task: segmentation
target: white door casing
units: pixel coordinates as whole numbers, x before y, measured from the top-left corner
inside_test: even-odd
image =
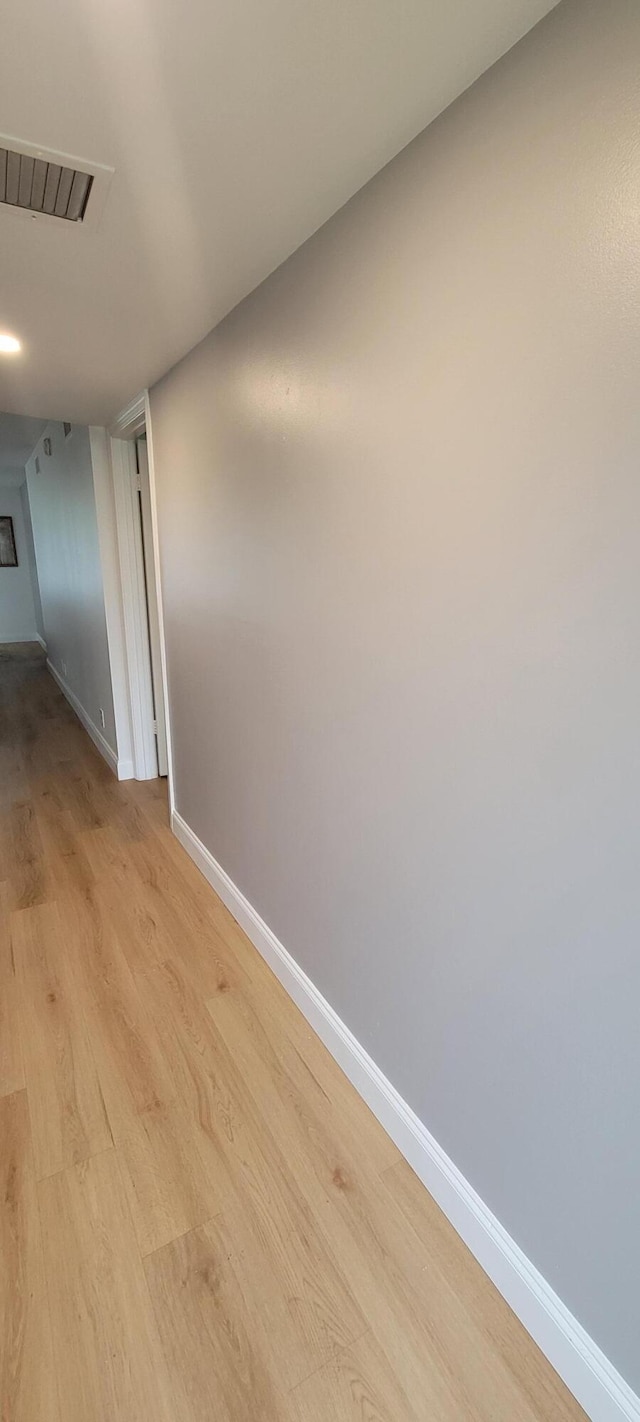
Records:
[[[158,768],[154,722],[153,694],[146,599],[145,575],[138,488],[138,477],[135,444],[131,439],[111,438],[111,460],[118,543],[120,573],[132,734],[134,775],[136,779],[150,779],[158,776]]]
[[[156,736],[158,774],[165,777],[168,773],[168,761],[163,683],[158,591],[155,564],[148,453],[146,436],[139,436],[136,441],[142,538],[146,579],[148,626]]]

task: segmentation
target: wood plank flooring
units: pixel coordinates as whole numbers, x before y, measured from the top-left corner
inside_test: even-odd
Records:
[[[584,1416],[248,941],[168,830],[165,784],[117,784],[46,671],[37,647],[0,648],[0,1393],[2,1422],[370,1422],[576,1422]]]

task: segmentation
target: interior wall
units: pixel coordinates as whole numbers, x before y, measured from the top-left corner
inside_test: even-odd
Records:
[[[33,588],[29,541],[21,487],[0,487],[0,514],[10,516],[13,520],[14,535],[19,566],[11,568],[0,567],[0,643],[35,641],[37,637],[37,627]]]
[[[639,126],[640,7],[631,0],[566,0],[232,314],[151,391],[177,809],[306,971],[501,1221],[632,1385],[640,1387],[637,1115],[640,881],[640,703],[638,566],[640,413]]]
[[[49,660],[112,750],[117,754],[102,571],[98,535],[89,430],[75,424],[66,438],[62,423],[49,423],[26,468],[44,627]],[[51,455],[45,453],[45,440],[50,441]]]
[[[20,491],[27,553],[27,560],[32,590],[36,630],[39,638],[44,642],[44,625],[37,570],[33,532],[26,476],[20,487]]]

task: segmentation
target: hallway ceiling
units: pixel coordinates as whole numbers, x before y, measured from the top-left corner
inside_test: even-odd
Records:
[[[166,370],[555,4],[553,0],[235,0],[59,0],[10,0],[3,10],[0,64],[0,134],[116,169],[98,229],[24,216],[0,205],[0,329],[20,336],[24,349],[18,357],[0,357],[0,409],[81,422],[103,422]]]

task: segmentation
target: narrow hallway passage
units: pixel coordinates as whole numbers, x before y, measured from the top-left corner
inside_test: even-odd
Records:
[[[1,1396],[3,1422],[276,1422],[573,1422],[581,1412],[256,952],[169,831],[164,781],[117,784],[53,682],[37,646],[0,648],[0,1247]]]

